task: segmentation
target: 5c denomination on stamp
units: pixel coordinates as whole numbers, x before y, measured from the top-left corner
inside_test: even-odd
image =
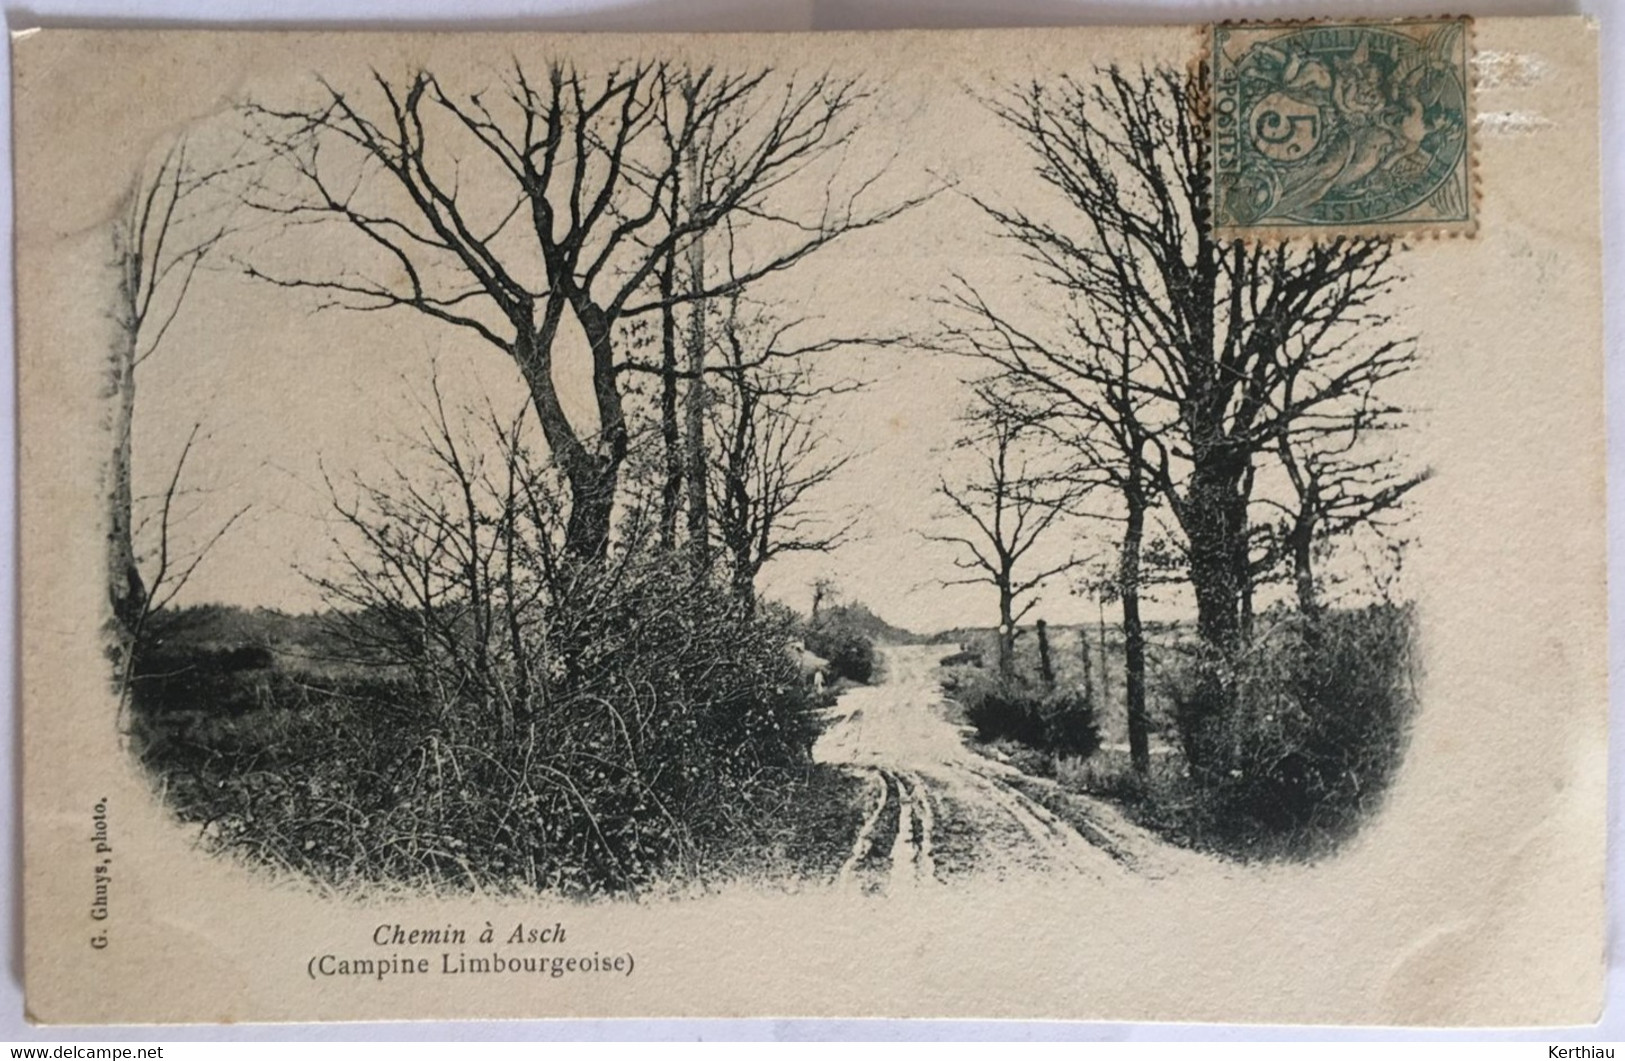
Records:
[[[1382,234],[1466,234],[1476,225],[1471,143],[1470,21],[1464,17],[1383,22],[1223,24],[1212,27],[1212,107],[1214,226],[1219,236],[1315,236]]]

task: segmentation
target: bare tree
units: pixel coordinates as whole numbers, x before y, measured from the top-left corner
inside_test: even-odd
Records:
[[[1039,157],[1038,173],[1074,208],[1075,223],[1061,226],[1020,210],[984,203],[990,215],[1021,245],[1044,277],[1087,304],[1087,327],[1072,329],[1067,347],[1039,343],[1025,372],[1057,373],[1080,389],[1095,383],[1128,388],[1130,417],[1145,427],[1141,466],[1182,528],[1202,639],[1229,658],[1245,637],[1255,558],[1250,504],[1258,463],[1275,455],[1281,438],[1309,419],[1352,415],[1374,391],[1414,363],[1414,340],[1389,333],[1390,317],[1372,305],[1397,282],[1391,242],[1341,239],[1305,246],[1217,241],[1209,234],[1208,141],[1203,120],[1202,73],[1160,70],[1132,74],[1111,67],[1090,81],[1028,86],[995,107]],[[1124,382],[1122,357],[1098,355],[1125,342],[1135,347],[1133,370]]]
[[[696,577],[706,577],[712,570],[711,529],[706,429],[709,388],[706,381],[707,339],[707,301],[693,301],[688,306],[689,324],[686,335],[687,370],[688,374],[684,413],[684,440],[688,483],[687,500],[688,551]],[[687,255],[688,291],[703,291],[706,287],[705,242],[703,234],[690,241]],[[690,156],[690,183],[695,191],[695,200],[690,207],[691,214],[699,208],[700,160]]]
[[[1036,212],[982,200],[983,209],[1020,248],[1041,279],[1065,297],[1060,328],[1018,323],[1010,312],[990,306],[967,285],[951,298],[973,323],[951,336],[951,347],[991,361],[1084,423],[1082,454],[1115,482],[1131,516],[1137,496],[1159,498],[1180,530],[1187,576],[1196,597],[1198,633],[1219,663],[1201,711],[1222,710],[1230,693],[1224,677],[1249,633],[1255,580],[1279,561],[1272,534],[1263,533],[1254,515],[1256,476],[1288,446],[1331,439],[1375,405],[1384,385],[1413,365],[1415,340],[1392,332],[1392,317],[1376,304],[1398,281],[1391,242],[1341,239],[1306,246],[1218,241],[1211,234],[1202,71],[1149,70],[1131,74],[1113,66],[1086,81],[1029,84],[991,105],[1035,153],[1038,174],[1070,209],[1063,221],[1048,207]],[[1205,725],[1205,717],[1186,719],[1188,732]]]
[[[925,539],[955,545],[960,553],[954,565],[966,574],[943,582],[945,586],[990,584],[998,595],[998,664],[1001,677],[1012,677],[1016,627],[1038,602],[1035,593],[1046,581],[1083,563],[1076,555],[1036,572],[1017,574],[1018,566],[1080,499],[1084,491],[1051,470],[1034,467],[1024,446],[1036,433],[1032,421],[1006,399],[985,387],[977,389],[977,404],[968,415],[971,431],[960,444],[978,455],[976,474],[966,484],[955,486],[942,479],[937,491],[974,530],[964,533],[927,533]]]
[[[829,552],[846,540],[855,522],[834,520],[811,506],[811,495],[823,488],[851,459],[850,455],[829,456],[828,439],[807,409],[810,404],[856,389],[857,384],[844,381],[814,383],[806,367],[792,358],[785,363],[774,353],[785,329],[742,320],[736,298],[719,330],[726,350],[716,374],[718,386],[709,405],[713,442],[710,473],[711,515],[717,538],[729,557],[733,592],[746,607],[754,607],[756,575],[771,558],[791,552]]]
[[[796,209],[781,207],[778,193],[812,171],[837,167],[865,93],[849,79],[685,69],[659,60],[625,63],[597,72],[553,62],[538,81],[516,60],[499,90],[466,92],[448,87],[426,70],[396,81],[375,72],[371,93],[352,92],[324,83],[322,103],[306,108],[249,107],[260,141],[286,167],[283,176],[267,175],[254,204],[297,225],[338,226],[356,235],[371,264],[303,274],[268,265],[249,265],[250,273],[282,286],[315,290],[332,303],[366,311],[408,309],[478,336],[514,361],[525,380],[547,443],[570,488],[566,550],[577,559],[603,558],[608,545],[618,478],[629,444],[624,377],[634,371],[672,376],[670,365],[643,363],[626,350],[619,326],[680,304],[720,297],[794,264],[847,233],[881,223],[919,200],[867,207],[878,174],[857,180],[848,192],[798,197]],[[672,263],[707,232],[728,224],[750,225],[759,254],[735,257],[713,278],[678,292],[669,277]],[[568,316],[586,341],[592,377],[593,418],[571,417],[554,383],[554,361]],[[682,212],[673,207],[677,184],[695,151],[705,152]]]
[[[1369,435],[1396,428],[1397,408],[1378,408],[1351,415],[1299,425],[1279,439],[1279,461],[1293,487],[1293,504],[1280,506],[1284,517],[1274,535],[1275,551],[1288,563],[1300,611],[1311,619],[1321,612],[1314,564],[1317,550],[1339,537],[1363,528],[1383,531],[1406,518],[1403,503],[1412,490],[1431,477],[1431,469],[1411,472],[1391,453],[1371,453],[1371,447],[1363,445]]]
[[[819,619],[824,606],[835,601],[839,594],[835,581],[831,577],[822,576],[814,580],[812,591],[809,615],[811,622],[816,623]]]
[[[1140,605],[1144,574],[1141,567],[1149,516],[1159,500],[1147,459],[1153,425],[1147,422],[1145,404],[1134,382],[1142,355],[1134,344],[1103,330],[1087,303],[1074,308],[1065,320],[1066,346],[1052,348],[997,313],[964,282],[945,302],[955,312],[942,328],[946,347],[993,364],[1001,371],[1006,393],[1019,402],[1029,429],[1054,443],[1057,451],[1070,454],[1070,465],[1061,474],[1083,492],[1104,488],[1117,499],[1116,512],[1098,511],[1096,517],[1120,522],[1116,565],[1110,576],[1097,582],[1121,606],[1128,733],[1133,767],[1142,774],[1148,773],[1150,724],[1146,700],[1146,644]]]
[[[174,599],[213,545],[243,513],[233,515],[196,549],[184,550],[174,538],[186,492],[182,480],[200,430],[194,424],[163,490],[152,500],[156,511],[143,521],[136,512],[132,435],[135,417],[137,368],[160,351],[184,304],[200,266],[229,233],[229,215],[205,193],[230,167],[197,167],[184,138],[177,141],[133,181],[113,230],[113,248],[118,284],[106,395],[112,404],[112,452],[107,468],[107,570],[111,616],[108,631],[110,654],[121,695],[127,692],[136,644],[151,614]],[[143,523],[157,540],[145,549],[138,542]]]
[[[524,415],[504,416],[487,407],[482,414],[448,409],[437,379],[432,382],[422,430],[402,448],[417,463],[397,467],[383,482],[356,482],[346,489],[327,479],[331,505],[343,533],[335,536],[339,574],[312,578],[333,606],[329,619],[357,661],[401,665],[410,670],[428,702],[443,711],[463,700],[475,701],[504,739],[512,739],[519,724],[533,720],[534,694],[545,689],[546,639],[541,633],[542,601],[559,598],[558,504],[547,466],[532,457],[526,437]]]
[[[659,527],[659,544],[669,552],[676,547],[677,528],[683,497],[685,478],[685,457],[679,421],[679,373],[677,331],[678,316],[676,255],[674,248],[668,248],[657,274],[658,290],[662,306],[660,312],[660,347],[661,351],[659,412],[662,453],[664,459]],[[668,198],[666,226],[674,230],[679,223],[680,184],[674,179]]]

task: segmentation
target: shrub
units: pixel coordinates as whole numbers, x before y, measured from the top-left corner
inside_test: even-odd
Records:
[[[809,651],[829,661],[831,669],[836,676],[867,684],[875,676],[876,654],[872,641],[855,622],[850,608],[836,606],[825,609],[809,623],[805,635],[805,643]]]
[[[1057,690],[1047,694],[1039,701],[1038,711],[1045,723],[1048,748],[1060,754],[1087,758],[1100,748],[1101,738],[1092,703],[1080,692],[1073,690]]]
[[[204,823],[212,844],[331,882],[365,879],[502,888],[520,884],[575,893],[634,888],[710,837],[739,828],[809,768],[817,710],[789,647],[798,633],[783,611],[745,608],[720,578],[696,578],[686,557],[657,547],[639,506],[628,506],[607,557],[586,559],[566,555],[556,473],[524,443],[521,420],[459,429],[449,421],[438,394],[416,465],[333,497],[340,531],[332,574],[315,580],[332,605],[320,618],[198,608],[166,625],[168,641],[137,647],[147,666],[133,687],[136,744],[183,818]],[[874,663],[866,643],[846,650],[842,663],[867,675]]]
[[[1087,757],[1099,748],[1101,739],[1092,703],[1082,692],[1069,689],[1040,690],[1015,680],[978,677],[962,681],[956,693],[969,721],[982,741],[1012,740],[1043,751],[1072,756]]]
[[[1076,791],[1128,802],[1141,800],[1147,792],[1146,779],[1134,770],[1127,749],[1102,749],[1094,755],[1087,758],[1059,756],[1055,765],[1055,778],[1063,787]]]
[[[1249,649],[1228,674],[1210,663],[1195,663],[1174,674],[1169,692],[1178,709],[1192,780],[1210,803],[1216,827],[1237,841],[1309,852],[1348,835],[1379,800],[1400,760],[1405,732],[1414,707],[1411,673],[1412,616],[1409,608],[1381,605],[1352,611],[1330,612],[1311,622],[1297,616],[1276,616],[1276,626]]]
[[[436,689],[401,665],[372,671],[372,681],[341,680],[280,710],[166,720],[161,686],[136,687],[146,760],[171,779],[170,794],[183,818],[210,823],[207,837],[216,844],[332,882],[357,878],[500,887],[521,883],[576,893],[634,887],[708,835],[737,827],[756,803],[808,767],[816,726],[811,699],[786,651],[794,632],[779,619],[747,617],[724,589],[695,583],[675,557],[642,557],[602,571],[582,572],[530,635],[535,658],[547,661],[523,702],[503,702],[500,693],[519,687],[513,674],[484,688],[464,684]],[[283,673],[274,687],[285,691],[307,684]]]

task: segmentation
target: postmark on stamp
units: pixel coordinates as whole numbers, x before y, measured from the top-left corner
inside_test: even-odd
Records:
[[[1214,225],[1218,235],[1278,237],[1397,233],[1468,234],[1476,227],[1471,140],[1470,20],[1462,17],[1384,22],[1225,24],[1213,26],[1211,47]]]

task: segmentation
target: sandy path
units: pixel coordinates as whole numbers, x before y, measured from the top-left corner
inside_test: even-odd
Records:
[[[1081,875],[1101,880],[1136,873],[1155,877],[1167,875],[1178,856],[1104,805],[1083,799],[1091,824],[1088,837],[1012,786],[1015,768],[989,760],[965,747],[962,730],[947,719],[937,663],[953,650],[939,646],[909,646],[884,649],[885,681],[848,691],[833,710],[833,721],[813,750],[816,760],[865,770],[870,778],[864,821],[839,881],[869,891],[893,892],[972,873],[1005,876],[1024,873]]]

